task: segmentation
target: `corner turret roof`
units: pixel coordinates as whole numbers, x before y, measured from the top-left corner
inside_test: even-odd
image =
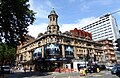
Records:
[[[57,15],[54,9],[53,7],[53,9],[50,13],[50,15],[53,14]]]

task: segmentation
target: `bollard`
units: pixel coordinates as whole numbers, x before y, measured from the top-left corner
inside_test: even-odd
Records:
[[[83,70],[82,74],[85,75],[85,70]]]
[[[80,76],[86,76],[86,70],[84,68],[82,71],[81,69]]]
[[[100,72],[99,68],[97,68],[97,72]]]

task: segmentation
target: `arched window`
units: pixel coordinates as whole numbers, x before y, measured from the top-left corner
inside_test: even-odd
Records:
[[[53,21],[55,21],[55,17],[53,17]]]
[[[52,21],[52,17],[50,17],[50,21]]]

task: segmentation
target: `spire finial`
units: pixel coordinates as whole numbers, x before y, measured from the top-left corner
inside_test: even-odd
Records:
[[[54,7],[51,8],[54,10]]]
[[[53,6],[52,8],[52,12],[51,10],[50,14],[55,14],[56,16],[56,13]]]

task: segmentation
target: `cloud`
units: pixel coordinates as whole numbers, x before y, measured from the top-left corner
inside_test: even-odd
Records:
[[[35,14],[36,18],[41,18],[46,19],[48,14],[49,14],[49,8],[52,8],[53,7],[52,3],[48,0],[43,0],[42,4],[38,3],[38,1],[36,0],[30,0],[29,2],[30,6],[30,10],[31,8],[35,13],[36,11],[36,16]]]
[[[60,27],[60,31],[63,32],[73,30],[74,28],[78,28],[79,29],[84,26],[96,21],[98,18],[94,17],[87,17],[89,18],[85,18],[77,20],[77,22],[72,24],[62,24]],[[41,23],[38,25],[32,25],[28,27],[28,29],[29,33],[27,34],[31,34],[30,35],[36,38],[37,37],[39,33],[45,33],[43,32],[47,31],[47,29],[48,23]]]
[[[44,9],[41,5],[39,8],[38,6],[35,10],[34,8],[34,11],[37,12],[36,17],[39,18],[47,18],[47,16],[49,12],[45,10]]]
[[[46,4],[50,7],[53,8],[54,7],[52,3],[48,0],[47,0]]]
[[[81,5],[80,11],[88,11],[89,8],[91,8],[87,5],[83,5],[82,7]]]
[[[31,25],[28,27],[28,31],[30,31],[27,33],[36,38],[37,38],[37,37],[39,33],[43,33],[48,30],[47,29],[48,24],[46,23],[41,23],[38,25]]]
[[[73,24],[62,24],[62,26],[60,28],[61,31],[63,32],[67,31],[72,30],[75,28],[81,29],[80,28],[94,22],[99,18],[93,17],[87,17],[89,18],[85,18],[77,20],[77,22]]]

